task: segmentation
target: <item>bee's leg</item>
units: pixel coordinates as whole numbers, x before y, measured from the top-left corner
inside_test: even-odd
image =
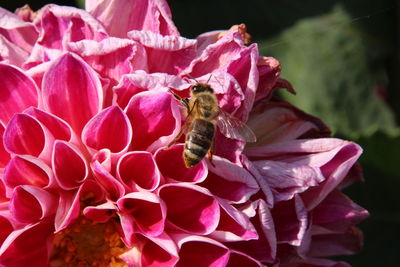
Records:
[[[176,94],[170,89],[169,90],[169,91],[174,97],[175,98],[179,101],[188,109],[189,107],[189,102],[188,104],[189,100],[187,98],[183,98]]]
[[[163,150],[168,149],[176,143],[181,137],[183,133],[187,132],[187,129],[189,125],[186,121],[178,134],[167,146],[167,147],[163,148],[165,149]]]

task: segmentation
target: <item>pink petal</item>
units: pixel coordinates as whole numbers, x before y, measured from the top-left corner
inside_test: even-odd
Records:
[[[0,7],[0,35],[4,36],[12,43],[16,44],[22,49],[28,52],[32,51],[32,47],[37,39],[38,35],[37,31],[32,23],[26,22],[22,20],[16,15]]]
[[[67,42],[76,42],[85,39],[100,41],[108,35],[102,25],[89,14],[83,10],[74,7],[51,5],[47,5],[43,10],[42,8],[40,15],[35,20],[35,24],[40,30],[40,35],[38,41],[39,44],[47,48],[58,49],[64,49]]]
[[[221,199],[219,201],[221,208],[221,216],[219,224],[216,230],[212,233],[209,236],[221,242],[228,242],[250,240],[254,239],[258,239],[258,235],[256,230],[253,225],[252,225],[248,216],[231,205]]]
[[[55,213],[58,204],[56,196],[42,189],[32,186],[26,185],[15,188],[13,195],[10,201],[10,210],[16,220],[23,223],[33,223],[37,222],[42,219]]]
[[[308,227],[309,223],[309,216],[307,211],[301,198],[297,195],[291,200],[277,203],[272,211],[272,213],[274,220],[278,243],[287,243],[294,246],[298,246],[300,245]]]
[[[257,62],[257,66],[259,74],[259,80],[258,87],[256,92],[255,101],[256,102],[262,99],[269,99],[271,96],[273,91],[273,87],[278,81],[281,70],[281,65],[279,61],[272,57],[260,57]]]
[[[220,219],[220,210],[218,202],[214,199],[213,195],[203,188],[198,186],[184,183],[178,184],[167,184],[160,187],[159,191],[159,195],[166,204],[167,208],[167,219],[176,227],[186,232],[205,235],[213,232],[216,228]]]
[[[11,120],[7,127],[3,137],[3,141],[7,152],[11,154],[24,155],[31,155],[35,157],[39,157],[48,162],[54,140],[54,138],[49,131],[34,118],[29,115],[23,114],[16,114]]]
[[[148,31],[137,31],[135,30],[128,33],[129,38],[143,45],[146,49],[148,64],[148,73],[163,72],[169,74],[177,74],[182,72],[189,65],[191,61],[196,55],[196,40],[192,40],[177,36],[172,36],[170,35],[166,36]]]
[[[93,173],[96,180],[105,190],[107,198],[113,201],[116,201],[125,194],[125,189],[123,185],[122,186],[122,181],[118,180],[110,173],[111,169],[111,153],[108,149],[103,149],[94,155],[90,164]]]
[[[274,220],[267,205],[265,201],[259,199],[246,206],[242,207],[242,211],[250,217],[251,217],[251,222],[255,227],[259,236],[258,235],[258,239],[256,239],[239,242],[230,243],[230,247],[235,250],[243,252],[248,255],[262,262],[271,263],[276,262],[277,248],[277,243],[275,227]]]
[[[84,157],[77,149],[70,144],[63,141],[56,141],[54,145],[53,153],[52,158],[52,168],[54,172],[55,178],[57,182],[61,188],[66,190],[73,189],[79,187],[82,183],[88,176],[88,167]]]
[[[191,168],[187,168],[183,160],[183,153],[184,145],[179,144],[167,149],[162,148],[156,152],[155,159],[156,157],[157,164],[161,172],[164,177],[170,179],[169,183],[170,182],[178,181],[181,182],[199,183],[204,181],[208,174],[208,170],[206,165],[204,161],[202,161],[198,164]],[[171,163],[172,159],[174,162],[173,166]]]
[[[132,245],[135,247],[119,256],[130,266],[147,266],[151,267],[166,266],[174,266],[178,260],[178,254],[176,245],[165,232],[156,237],[146,237],[137,233],[135,237],[136,242]]]
[[[245,254],[238,251],[230,251],[230,254],[229,261],[226,266],[229,267],[241,266],[252,267],[259,267],[263,266],[260,262],[256,260]]]
[[[82,140],[85,145],[95,151],[100,150],[104,148],[109,149],[113,153],[118,153],[125,152],[130,144],[132,137],[132,129],[129,121],[125,113],[117,106],[111,106],[95,116],[87,123],[82,133]],[[111,132],[110,129],[114,129]]]
[[[79,134],[88,120],[98,113],[102,107],[103,96],[100,81],[95,72],[83,61],[75,55],[67,53],[56,60],[45,74],[43,78],[43,86],[42,88],[44,109],[49,112],[63,119]]]
[[[259,187],[256,181],[252,175],[247,171],[241,167],[223,158],[217,156],[213,156],[213,163],[215,167],[210,164],[209,167],[209,174],[207,178],[202,185],[210,190],[214,194],[219,197],[223,198],[231,202],[236,203],[243,203],[249,199],[252,195],[259,191]]]
[[[50,167],[45,164],[36,158],[32,158],[24,156],[14,156],[10,161],[6,167],[4,171],[3,180],[9,191],[11,191],[16,187],[20,185],[30,185],[35,186],[41,188],[45,187],[50,184],[51,179],[50,177],[52,174]]]
[[[332,231],[338,232],[342,232],[346,231],[350,227],[358,223],[368,217],[369,215],[368,211],[353,202],[345,195],[338,190],[334,190],[315,208],[312,211],[313,220],[313,224],[321,226]]]
[[[137,69],[146,70],[147,68],[147,62],[146,53],[143,47],[134,41],[126,39],[112,38],[108,38],[99,42],[92,40],[84,40],[73,43],[68,43],[68,50],[80,55],[91,67],[103,77],[109,78],[115,81],[119,81],[123,74],[130,73]]]
[[[0,35],[0,47],[3,49],[0,49],[0,62],[16,66],[21,67],[28,56],[28,52],[19,47],[15,44],[11,42],[4,37]]]
[[[26,114],[28,114],[35,118],[50,131],[54,138],[58,140],[68,141],[72,141],[73,139],[73,134],[72,130],[68,124],[64,121],[57,117],[52,114],[46,112],[36,108],[29,108],[23,112]]]
[[[148,91],[152,90],[159,91],[166,91],[172,88],[172,89],[181,90],[189,88],[190,84],[186,80],[175,75],[171,75],[164,73],[155,73],[149,74],[141,70],[137,70],[135,73],[127,74],[123,75],[119,84],[114,87],[113,89],[116,95],[116,102],[120,107],[125,108],[132,96],[143,91]]]
[[[154,151],[159,148],[167,145],[179,132],[181,123],[181,117],[179,104],[170,93],[162,92],[142,92],[132,97],[125,111],[131,123],[133,131],[132,146],[132,150],[143,150]]]
[[[166,1],[162,0],[149,0],[127,1],[105,0],[97,1],[89,0],[85,2],[86,10],[101,22],[106,28],[110,35],[118,37],[126,37],[126,32],[133,30],[146,30],[165,35],[179,35],[179,34],[171,18],[171,13]],[[118,24],[114,22],[118,20]]]
[[[212,239],[204,237],[198,236],[189,236],[182,235],[174,237],[180,248],[179,253],[179,260],[176,266],[179,267],[189,266],[202,267],[208,266],[213,267],[226,266],[229,259],[229,252],[225,246]]]
[[[95,222],[104,223],[111,219],[111,218],[115,216],[115,212],[117,211],[117,208],[115,204],[110,202],[108,202],[95,206],[88,206],[83,209],[83,214],[88,218]]]
[[[302,117],[301,111],[298,110],[286,103],[274,102],[270,102],[266,103],[262,102],[254,107],[247,123],[249,127],[253,130],[257,137],[257,144],[249,144],[249,151],[253,149],[253,145],[258,147],[279,142],[293,140],[312,130],[318,130],[318,125],[315,124],[306,117]]]
[[[117,202],[122,229],[127,240],[130,245],[133,244],[133,234],[137,233],[141,233],[147,236],[159,236],[164,230],[166,215],[166,207],[160,198],[156,194],[144,191],[142,192],[138,192],[130,193],[119,199]]]
[[[151,191],[155,190],[159,185],[161,181],[161,177],[156,163],[151,153],[144,151],[133,151],[128,153],[121,157],[117,165],[117,169],[116,171],[118,179],[121,179],[127,187],[133,190],[138,190],[143,189]]]
[[[11,118],[15,113],[18,113],[31,106],[37,107],[38,103],[38,89],[33,80],[26,75],[20,70],[15,67],[8,65],[0,63],[0,76],[2,77],[2,81],[0,85],[0,122],[2,122],[5,126]]]
[[[7,266],[23,267],[26,266],[36,267],[47,266],[48,258],[50,253],[48,244],[51,242],[52,234],[54,230],[49,221],[42,221],[36,224],[30,224],[23,228],[16,230],[9,235],[0,248],[0,265]]]
[[[99,201],[104,199],[104,193],[100,186],[96,182],[92,180],[88,179],[81,185],[77,191],[72,190],[68,191],[60,191],[60,196],[59,203],[54,221],[55,233],[59,232],[67,227],[79,216],[80,212],[80,200],[81,196],[90,193],[93,197],[93,202]]]
[[[5,150],[4,143],[2,142],[0,142],[0,168],[4,168],[9,161],[10,160],[10,156],[8,152]],[[0,136],[4,136],[5,129],[3,125],[0,122]]]

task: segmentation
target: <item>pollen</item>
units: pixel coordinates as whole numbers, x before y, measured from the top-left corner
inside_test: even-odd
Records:
[[[53,243],[53,248],[50,266],[59,267],[87,267],[91,266],[96,267],[125,267],[128,265],[118,257],[127,250],[119,235],[113,220],[103,223],[97,223],[90,220],[81,215],[71,226],[56,234]]]

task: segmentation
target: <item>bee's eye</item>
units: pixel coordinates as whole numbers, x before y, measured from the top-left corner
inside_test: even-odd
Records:
[[[193,88],[191,89],[193,93],[194,91],[194,93],[202,91],[202,87],[200,86],[194,86],[195,87],[191,87]]]

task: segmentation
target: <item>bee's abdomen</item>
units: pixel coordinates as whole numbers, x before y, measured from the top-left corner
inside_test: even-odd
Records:
[[[211,122],[206,120],[200,119],[195,119],[192,123],[191,128],[189,132],[186,137],[185,147],[184,152],[184,160],[187,167],[191,167],[195,165],[201,161],[205,156],[209,150],[211,146],[214,135],[215,129],[215,125]]]

